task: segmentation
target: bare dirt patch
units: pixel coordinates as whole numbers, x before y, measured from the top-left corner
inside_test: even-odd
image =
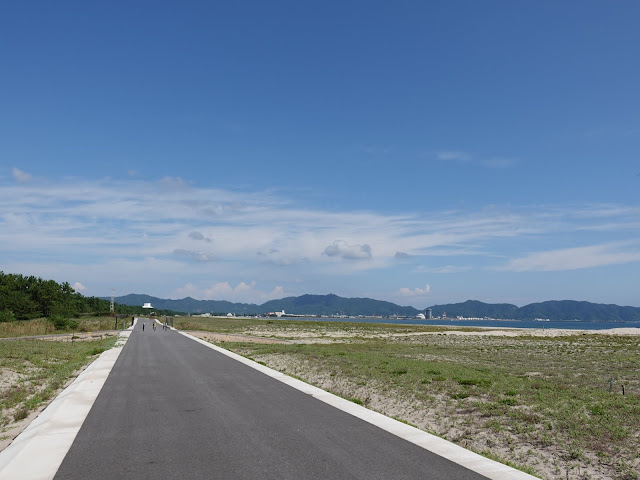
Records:
[[[243,342],[265,344],[288,344],[292,342],[286,340],[274,338],[268,338],[244,335],[224,334],[213,333],[209,332],[189,331],[188,334],[209,342]]]

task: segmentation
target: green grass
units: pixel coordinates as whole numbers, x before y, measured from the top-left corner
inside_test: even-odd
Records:
[[[262,336],[268,337],[275,333],[289,330],[293,333],[298,332],[313,332],[319,335],[333,333],[337,331],[344,332],[351,336],[355,333],[365,335],[378,333],[382,330],[386,333],[431,332],[444,332],[451,329],[447,327],[387,324],[328,321],[304,321],[292,319],[271,319],[214,317],[174,317],[174,326],[179,329],[186,330],[209,331],[219,333],[237,334],[258,333]],[[478,329],[461,327],[455,330],[473,331]]]
[[[56,392],[84,366],[89,363],[99,354],[113,346],[117,340],[116,336],[104,339],[70,343],[41,340],[22,340],[0,341],[0,369],[4,375],[14,372],[19,375],[18,381],[8,388],[0,391],[0,427],[5,426],[13,420],[20,420],[44,403],[50,400]],[[13,410],[13,419],[6,413]]]
[[[634,336],[579,335],[560,337],[511,337],[432,335],[403,336],[386,339],[365,337],[370,333],[385,331],[390,333],[421,331],[420,327],[410,327],[346,324],[348,328],[364,334],[346,343],[291,345],[228,343],[225,347],[262,360],[267,355],[284,355],[297,359],[297,364],[312,365],[315,372],[324,372],[330,376],[350,379],[353,385],[377,385],[382,393],[406,400],[415,405],[432,405],[436,397],[446,411],[443,418],[474,419],[496,434],[496,443],[504,443],[515,435],[523,443],[542,450],[551,446],[558,447],[559,462],[587,462],[597,458],[614,459],[626,475],[637,462],[637,439],[640,434],[640,340]],[[307,327],[320,335],[338,331],[346,327],[333,322],[284,322],[284,326],[293,333]],[[249,328],[269,330],[269,325],[250,321],[242,326],[232,321],[223,324],[237,333]],[[614,377],[614,391],[609,393],[609,380]],[[626,388],[626,395],[620,394],[623,383]]]

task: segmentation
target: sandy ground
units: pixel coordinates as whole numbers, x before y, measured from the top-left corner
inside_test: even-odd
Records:
[[[465,447],[478,451],[489,450],[503,458],[509,459],[517,463],[531,465],[547,479],[605,479],[616,478],[612,472],[593,463],[583,468],[573,467],[551,460],[558,457],[555,446],[548,447],[544,452],[531,445],[519,443],[517,438],[504,438],[499,442],[482,427],[482,422],[463,411],[453,417],[436,401],[429,405],[424,405],[414,399],[402,398],[380,385],[359,385],[347,378],[341,378],[318,371],[314,366],[304,362],[292,355],[261,355],[254,358],[277,370],[295,375],[314,385],[346,397],[363,399],[365,406],[389,416],[403,419],[426,431],[440,435]],[[452,327],[444,331],[427,332],[385,333],[358,329],[306,331],[286,329],[275,329],[271,326],[267,331],[256,327],[242,335],[189,331],[190,334],[211,342],[300,343],[331,343],[349,341],[354,337],[367,338],[391,338],[427,335],[484,336],[516,337],[520,336],[551,337],[582,335],[613,335],[640,336],[640,328],[619,328],[607,330],[587,331],[548,329],[507,329],[481,328],[474,331],[460,331]],[[0,452],[47,406],[43,405],[24,419],[4,426],[0,434]],[[2,370],[0,374],[0,390],[8,388],[20,381],[20,377],[12,372]],[[53,341],[71,341],[71,335],[60,335],[46,338]],[[95,338],[105,333],[77,334],[79,340]]]
[[[18,436],[48,405],[55,397],[59,393],[72,383],[75,379],[88,365],[74,373],[73,377],[69,379],[49,401],[42,404],[36,409],[30,412],[24,419],[16,421],[12,421],[0,429],[0,452],[10,445],[14,438]],[[2,379],[0,382],[0,390],[7,389],[19,382],[22,376],[10,370],[4,369],[0,369],[0,376]],[[17,409],[18,408],[7,409],[2,412],[7,417],[12,418]]]
[[[23,419],[17,421],[13,420],[14,416],[20,407],[16,407],[2,410],[2,415],[9,419],[13,419],[9,423],[0,428],[0,451],[4,450],[13,440],[19,434],[38,416],[55,397],[58,393],[68,386],[86,367],[76,372],[73,377],[69,379],[49,401],[42,404],[36,410],[32,411]],[[9,369],[3,368],[0,371],[0,391],[4,391],[8,390],[19,383],[25,376],[17,373]],[[73,341],[82,341],[103,338],[111,336],[118,335],[118,331],[112,332],[89,332],[75,333]],[[40,340],[68,342],[72,342],[72,334],[61,334],[59,335],[48,335],[33,337],[21,337],[24,338],[36,338]],[[15,338],[0,339],[6,341],[11,341]]]
[[[189,331],[188,333],[191,335],[209,342],[247,342],[265,344],[281,344],[294,343],[291,341],[282,339],[243,335],[229,334],[224,334],[200,331]]]
[[[605,335],[640,336],[640,328],[618,328],[603,330],[540,329],[496,329],[489,327],[474,327],[478,330],[468,331],[458,330],[454,327],[444,327],[448,330],[438,331],[390,333],[382,332],[373,332],[357,329],[321,331],[309,331],[291,330],[285,328],[281,330],[275,329],[271,326],[268,330],[257,328],[246,332],[250,335],[245,336],[246,340],[241,340],[251,342],[253,338],[262,339],[261,335],[269,334],[270,339],[288,339],[303,343],[333,343],[341,340],[348,341],[352,338],[358,337],[363,338],[396,338],[418,336],[445,335],[465,336],[530,337],[554,337],[584,335]]]
[[[252,357],[272,368],[298,377],[309,383],[347,398],[358,398],[369,408],[393,418],[402,419],[426,431],[443,437],[459,445],[477,452],[490,451],[499,457],[519,464],[531,466],[545,479],[561,480],[590,480],[635,477],[620,477],[612,465],[603,464],[595,455],[580,462],[562,460],[564,453],[561,445],[551,445],[543,446],[531,444],[514,433],[506,431],[496,432],[489,431],[485,426],[486,420],[471,411],[451,411],[446,398],[433,398],[427,405],[405,393],[401,395],[386,386],[369,383],[365,385],[349,378],[337,376],[322,370],[297,356],[284,354],[257,354],[253,352]],[[267,330],[253,328],[250,335],[234,337],[233,341],[266,341],[258,335],[270,335],[269,341],[273,342],[273,337],[291,339],[298,343],[331,343],[348,342],[352,338],[397,338],[427,335],[527,337],[556,337],[582,335],[607,335],[640,336],[640,328],[620,328],[596,331],[556,330],[552,329],[482,329],[474,331],[461,331],[453,329],[442,332],[421,332],[389,333],[365,331],[356,329],[342,330],[293,331],[285,328],[280,330],[271,327]],[[210,341],[224,341],[222,336],[209,334]],[[640,458],[633,467],[634,471],[640,471]]]

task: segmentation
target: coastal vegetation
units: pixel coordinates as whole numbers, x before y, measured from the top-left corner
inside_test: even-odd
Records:
[[[492,458],[496,458],[548,479],[618,478],[633,479],[640,475],[640,455],[637,448],[640,431],[640,380],[637,373],[640,362],[640,336],[534,330],[514,332],[436,327],[281,320],[204,319],[178,318],[175,325],[185,328],[281,339],[292,343],[274,344],[251,343],[250,339],[223,344],[229,349],[358,403],[442,437]]]
[[[61,283],[32,276],[24,276],[20,274],[11,274],[0,271],[0,323],[46,318],[51,324],[54,330],[70,331],[81,328],[78,319],[85,317],[97,317],[110,315],[110,301],[95,297],[86,297],[74,290],[68,282]],[[132,306],[123,305],[115,303],[113,314],[130,315],[143,313],[142,305]],[[174,312],[157,311],[158,314],[170,314]]]

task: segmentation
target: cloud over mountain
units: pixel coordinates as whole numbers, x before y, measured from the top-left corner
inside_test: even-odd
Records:
[[[409,288],[401,288],[397,293],[402,296],[407,297],[426,296],[431,292],[431,288],[429,284],[427,284],[424,289],[418,288],[411,289]]]

